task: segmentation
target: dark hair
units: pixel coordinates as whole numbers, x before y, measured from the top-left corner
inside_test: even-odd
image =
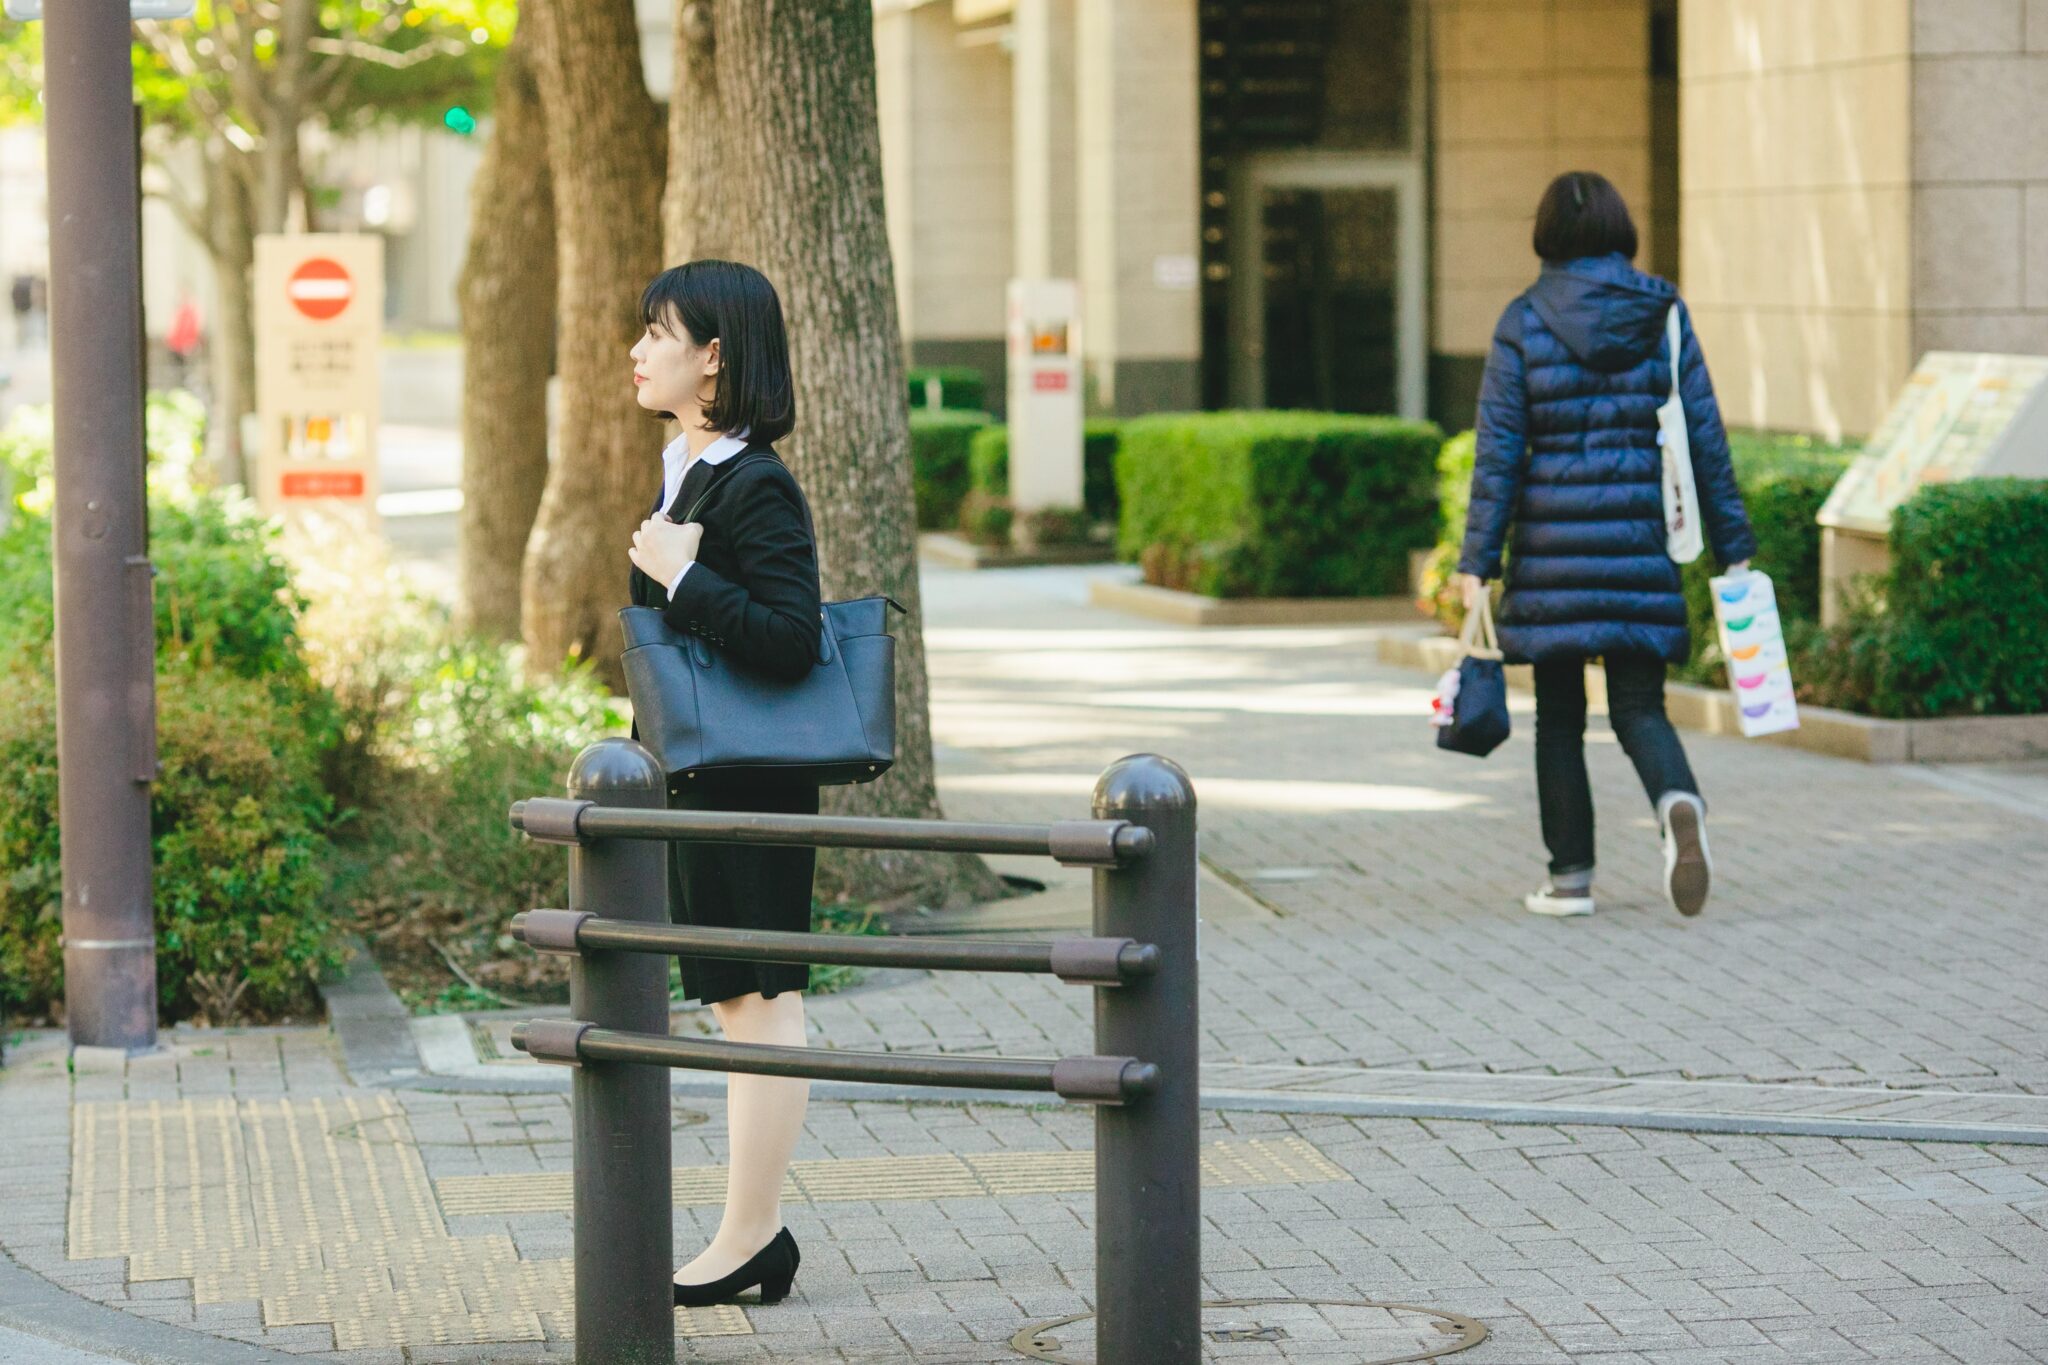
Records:
[[[1618,253],[1632,259],[1638,252],[1639,237],[1624,199],[1610,181],[1596,172],[1572,171],[1559,176],[1550,183],[1538,205],[1533,235],[1534,252],[1545,262],[1562,263],[1576,259]]]
[[[699,348],[716,339],[721,342],[721,363],[712,400],[703,410],[703,420],[713,430],[732,433],[746,428],[752,441],[769,444],[788,436],[795,424],[795,406],[789,350],[781,304],[772,283],[755,267],[723,260],[705,258],[665,270],[648,284],[641,297],[640,314],[644,325],[672,332],[678,321]]]

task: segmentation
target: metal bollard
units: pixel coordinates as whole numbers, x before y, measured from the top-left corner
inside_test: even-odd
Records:
[[[1102,774],[1095,788],[1093,812],[1098,819],[1124,819],[1151,829],[1156,841],[1150,854],[1122,868],[1097,870],[1094,885],[1094,933],[1158,945],[1158,972],[1095,992],[1097,1052],[1136,1057],[1158,1066],[1157,1091],[1126,1105],[1096,1109],[1096,1360],[1154,1365],[1193,1365],[1200,1360],[1199,1072],[1196,801],[1191,781],[1179,766],[1156,754],[1121,758]]]
[[[668,1073],[664,1068],[586,1061],[573,1077],[575,1359],[579,1365],[671,1365],[675,1358],[674,1306],[671,1288],[673,1241],[671,1118]],[[570,850],[568,907],[608,918],[668,923],[666,844],[635,838],[581,842]],[[571,1017],[597,1027],[666,1035],[668,1031],[668,959],[640,953],[587,952],[572,965]],[[665,808],[666,777],[654,755],[634,741],[609,737],[582,750],[570,771],[568,795],[607,807]]]

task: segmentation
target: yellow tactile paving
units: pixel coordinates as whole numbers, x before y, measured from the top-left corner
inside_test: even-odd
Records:
[[[784,1198],[814,1202],[995,1196],[1083,1191],[1093,1188],[1094,1158],[1090,1151],[1046,1151],[794,1162]],[[1302,1138],[1292,1137],[1215,1142],[1202,1148],[1201,1166],[1203,1185],[1215,1187],[1299,1184],[1350,1178]],[[568,1211],[572,1202],[571,1176],[566,1172],[538,1174],[451,1177],[435,1182],[441,1206],[449,1215]],[[678,1205],[718,1204],[724,1199],[725,1175],[723,1166],[676,1168],[671,1185]]]
[[[331,1324],[339,1349],[562,1338],[570,1333],[571,1271],[566,1259],[523,1261],[506,1235],[451,1237],[401,1108],[387,1095],[300,1100],[82,1103],[75,1106],[67,1252],[71,1260],[126,1256],[131,1281],[191,1279],[195,1304],[261,1300],[266,1326]],[[678,1313],[678,1332],[688,1335],[741,1334],[752,1330],[740,1308],[725,1306]]]

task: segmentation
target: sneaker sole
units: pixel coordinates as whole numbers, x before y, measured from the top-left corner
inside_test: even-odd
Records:
[[[1667,892],[1672,904],[1683,916],[1697,916],[1707,903],[1710,886],[1710,868],[1703,844],[1698,809],[1689,802],[1680,801],[1673,805],[1668,817],[1670,834],[1675,848],[1675,859],[1667,875]]]
[[[1542,902],[1526,898],[1523,905],[1527,912],[1548,917],[1580,917],[1592,915],[1596,904],[1588,898],[1583,900],[1571,900]]]

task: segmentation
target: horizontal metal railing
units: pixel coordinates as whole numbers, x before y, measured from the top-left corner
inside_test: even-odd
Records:
[[[1152,830],[1123,820],[1077,820],[1047,824],[983,823],[868,817],[849,817],[605,807],[587,800],[530,797],[511,806],[511,824],[539,841],[574,844],[586,839],[623,838],[772,845],[1048,856],[1070,866],[1112,866],[1144,856],[1154,844]]]
[[[604,740],[583,751],[570,775],[570,798],[532,797],[511,806],[510,822],[533,839],[569,846],[569,907],[532,909],[513,917],[512,934],[539,951],[573,955],[570,1017],[517,1024],[512,1044],[537,1060],[573,1066],[576,1331],[578,1364],[674,1360],[674,1329],[667,1284],[673,1208],[647,1192],[668,1189],[669,1131],[667,1068],[875,1083],[1040,1092],[1096,1107],[1097,1359],[1190,1365],[1200,1357],[1195,815],[1192,788],[1177,766],[1148,754],[1119,761],[1097,783],[1094,818],[1035,825],[665,809],[666,778],[651,754],[630,740]],[[1035,942],[791,933],[672,924],[667,911],[669,841],[1039,855],[1095,870],[1095,934]],[[834,1050],[670,1036],[667,956],[753,961],[1043,974],[1097,989],[1096,1054],[1049,1059]]]
[[[607,919],[586,911],[538,909],[513,916],[510,934],[540,951],[560,953],[607,949],[764,962],[813,963],[822,965],[1051,974],[1071,984],[1110,985],[1156,973],[1161,958],[1158,946],[1124,939],[1074,937],[1044,942],[1011,942],[949,938],[825,936],[810,933],[724,929]]]

